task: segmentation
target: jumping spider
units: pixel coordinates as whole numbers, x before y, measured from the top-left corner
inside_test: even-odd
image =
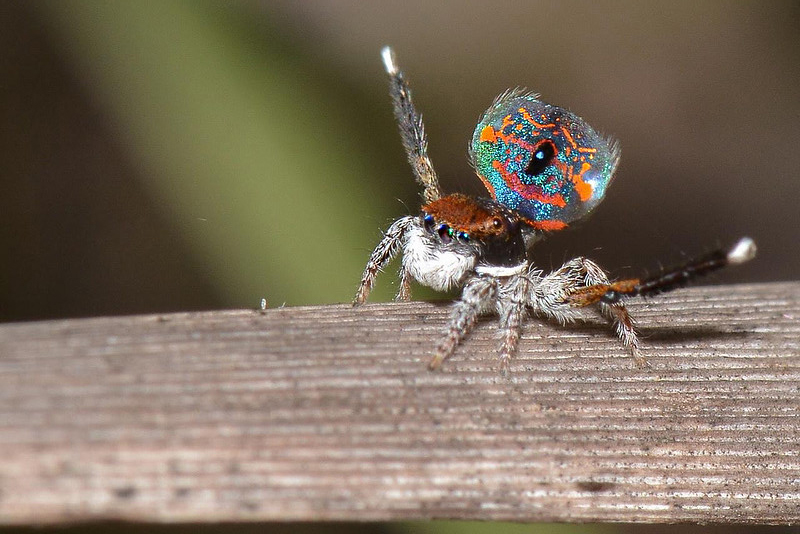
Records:
[[[475,198],[457,193],[442,197],[437,176],[427,155],[427,141],[421,119],[411,100],[411,92],[390,48],[382,49],[382,59],[389,77],[394,110],[405,149],[417,181],[421,185],[424,204],[419,215],[401,217],[390,226],[368,260],[353,305],[365,303],[378,272],[402,249],[401,283],[395,300],[409,300],[411,279],[439,291],[462,286],[461,299],[454,303],[446,333],[428,367],[438,369],[483,314],[499,315],[501,371],[505,373],[517,349],[523,320],[530,313],[566,323],[579,318],[581,309],[593,305],[613,324],[617,335],[640,367],[645,365],[633,321],[624,305],[627,297],[652,295],[678,288],[695,277],[731,264],[743,263],[753,258],[757,249],[752,239],[744,237],[728,250],[718,250],[651,278],[611,281],[600,266],[581,256],[546,274],[527,260],[531,246],[549,231],[560,230],[572,222],[586,217],[603,198],[619,161],[619,150],[615,142],[601,136],[579,117],[562,108],[540,101],[537,94],[516,90],[500,94],[476,127],[469,151],[472,165],[493,198]]]

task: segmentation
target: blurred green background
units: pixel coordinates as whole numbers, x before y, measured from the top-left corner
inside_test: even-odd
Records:
[[[712,283],[797,279],[800,269],[797,152],[800,145],[800,7],[797,2],[676,1],[665,3],[566,1],[366,3],[353,1],[97,2],[66,1],[0,3],[0,321],[257,306],[262,297],[272,306],[346,302],[352,297],[366,259],[390,220],[418,209],[418,196],[393,121],[378,49],[393,44],[427,122],[432,157],[447,191],[482,192],[467,162],[466,147],[476,121],[498,92],[523,85],[574,111],[621,142],[623,161],[607,199],[585,225],[553,236],[535,250],[538,264],[548,269],[575,255],[589,255],[617,274],[636,273],[750,234],[760,246],[759,260],[707,280]],[[382,526],[384,532],[485,532],[487,526],[457,522]],[[490,532],[585,532],[588,527],[500,526]],[[393,275],[383,276],[373,300],[388,299],[394,291]],[[623,530],[659,532],[671,529],[618,527]],[[619,529],[593,527],[592,533]]]
[[[800,268],[797,154],[800,112],[799,3],[673,2],[667,5],[632,2],[391,3],[245,1],[232,2],[2,2],[0,24],[0,152],[0,251],[0,321],[230,307],[256,307],[262,297],[272,306],[344,302],[352,297],[366,258],[390,220],[418,209],[418,197],[393,121],[378,49],[391,43],[412,83],[430,135],[431,153],[447,191],[482,192],[466,160],[466,145],[477,119],[498,92],[516,85],[536,89],[548,100],[568,107],[621,142],[623,161],[606,200],[585,225],[552,236],[535,250],[537,263],[548,269],[577,254],[592,256],[617,275],[638,273],[745,235],[755,237],[761,251],[758,261],[708,279],[708,283],[795,279]],[[373,300],[388,299],[394,291],[394,275],[383,275]]]

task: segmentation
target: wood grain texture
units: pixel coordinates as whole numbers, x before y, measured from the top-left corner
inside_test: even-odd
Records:
[[[644,335],[643,346],[653,368],[639,370],[600,320],[566,327],[530,320],[508,379],[497,374],[495,321],[485,321],[437,374],[424,368],[447,318],[447,306],[422,303],[311,307],[72,320],[0,325],[0,523],[27,524],[103,519],[147,521],[356,520],[447,518],[529,521],[590,521],[796,523],[800,521],[800,282],[689,289],[630,305]]]

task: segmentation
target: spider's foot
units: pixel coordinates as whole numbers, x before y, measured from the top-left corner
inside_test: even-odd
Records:
[[[370,290],[363,285],[359,287],[359,288],[352,302],[352,307],[357,307],[365,303]]]
[[[499,372],[501,376],[506,377],[510,374],[510,363],[512,358],[512,354],[504,353],[500,355],[500,367]]]
[[[430,361],[427,368],[431,371],[435,371],[441,368],[443,362],[445,358],[445,354],[441,352],[437,352],[433,358]]]
[[[633,356],[636,367],[642,369],[651,369],[652,366],[645,356],[641,352],[638,347],[633,347],[631,350],[631,355]]]

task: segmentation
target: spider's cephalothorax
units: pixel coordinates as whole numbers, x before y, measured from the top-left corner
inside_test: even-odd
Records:
[[[501,339],[501,370],[505,371],[517,348],[523,319],[531,313],[565,322],[578,318],[581,309],[593,305],[614,324],[616,333],[640,366],[646,362],[639,352],[637,333],[623,301],[628,297],[651,295],[680,287],[694,277],[727,265],[747,261],[755,255],[755,243],[744,237],[730,250],[720,250],[649,279],[631,279],[612,282],[600,266],[585,258],[575,258],[547,275],[528,262],[528,250],[547,231],[559,230],[588,215],[603,198],[619,161],[618,145],[603,137],[572,112],[541,102],[536,94],[513,90],[498,97],[477,125],[470,147],[472,163],[492,198],[475,198],[460,194],[443,196],[427,152],[427,141],[421,119],[413,104],[409,88],[395,62],[394,54],[387,46],[381,53],[391,81],[391,93],[402,140],[425,202],[418,216],[404,216],[392,224],[370,257],[353,304],[359,305],[366,301],[378,272],[398,253],[402,251],[401,281],[396,300],[409,300],[411,279],[439,291],[462,287],[461,298],[455,303],[447,331],[429,366],[435,370],[453,351],[481,315],[494,313],[499,316]]]

